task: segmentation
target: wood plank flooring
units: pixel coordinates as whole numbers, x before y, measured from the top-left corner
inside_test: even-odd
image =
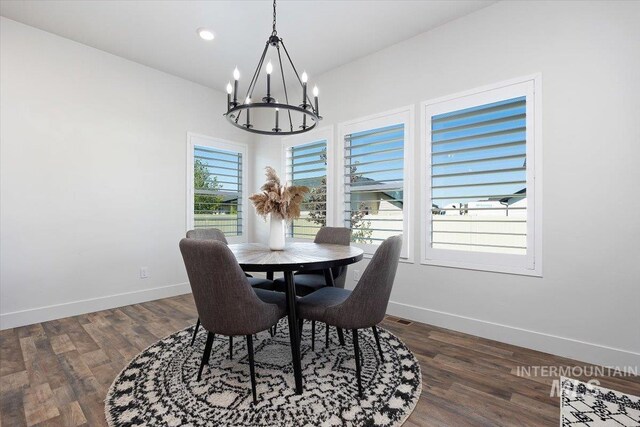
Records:
[[[173,332],[193,324],[197,317],[191,294],[1,331],[0,336],[0,426],[105,426],[103,400],[112,381],[129,360],[150,344]],[[415,353],[421,364],[423,379],[423,390],[418,405],[404,426],[557,426],[559,417],[559,398],[550,396],[553,378],[538,376],[520,377],[516,368],[530,366],[586,366],[575,361],[428,325],[387,317],[382,326],[400,337]],[[640,377],[597,377],[602,386],[640,396]]]

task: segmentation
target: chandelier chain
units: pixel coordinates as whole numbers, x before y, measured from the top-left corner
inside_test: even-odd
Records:
[[[273,36],[277,35],[276,26],[276,0],[274,0],[273,3],[273,27],[272,36]]]
[[[284,43],[284,41],[281,41],[282,46],[296,77],[297,77],[298,81],[302,87],[303,83],[293,62]],[[309,103],[308,106],[310,106],[312,110],[312,111],[316,112],[311,101],[311,99],[307,93],[306,99],[302,100],[304,104]]]
[[[280,45],[276,46],[278,57],[281,73],[286,103],[289,104],[289,101],[287,89],[284,72],[284,69],[282,63],[282,58],[280,52]],[[291,132],[293,132],[293,123],[290,110],[287,110],[287,111],[289,122]]]

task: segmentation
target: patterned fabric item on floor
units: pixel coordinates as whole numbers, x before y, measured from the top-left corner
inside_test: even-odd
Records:
[[[152,345],[132,360],[114,381],[106,398],[105,413],[110,426],[146,425],[150,426],[181,425],[206,426],[223,425],[242,426],[363,425],[400,426],[412,412],[420,395],[422,386],[420,367],[414,355],[397,337],[379,328],[381,345],[385,356],[382,362],[371,330],[360,330],[360,344],[362,355],[363,398],[359,400],[355,374],[355,364],[350,334],[345,334],[346,344],[340,347],[335,328],[331,328],[330,345],[326,349],[324,325],[316,324],[315,352],[311,350],[310,323],[305,324],[301,348],[304,380],[304,394],[295,395],[288,330],[284,318],[275,337],[271,337],[268,331],[261,332],[254,341],[258,395],[258,405],[252,404],[246,343],[240,339],[234,341],[234,359],[228,359],[228,338],[216,335],[208,367],[204,370],[201,382],[195,379],[206,336],[205,331],[199,334],[193,347],[189,345],[193,328],[182,330]]]
[[[561,426],[614,426],[621,427],[640,426],[640,397],[627,394],[583,382],[571,378],[561,377],[561,384],[562,395],[561,400]]]

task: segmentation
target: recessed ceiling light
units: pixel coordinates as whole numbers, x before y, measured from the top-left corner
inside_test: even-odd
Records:
[[[214,33],[210,30],[206,28],[198,28],[197,32],[200,37],[204,40],[209,41],[213,40],[215,38]]]

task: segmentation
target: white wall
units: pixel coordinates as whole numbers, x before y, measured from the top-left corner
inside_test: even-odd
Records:
[[[321,89],[321,112],[328,125],[411,104],[417,106],[422,101],[541,71],[543,84],[543,199],[544,203],[543,244],[543,278],[539,278],[412,264],[400,264],[389,312],[413,319],[582,360],[609,365],[640,365],[640,198],[637,191],[640,184],[640,24],[640,2],[502,2],[319,76],[309,76]],[[282,165],[277,142],[264,142],[256,164]],[[419,218],[419,186],[415,186],[413,218]],[[420,137],[419,120],[416,116],[416,142]],[[612,222],[606,212],[615,212],[616,220]],[[420,241],[411,249],[418,255]]]
[[[0,320],[3,328],[188,292],[185,269],[176,243],[185,233],[186,163],[186,132],[190,131],[240,142],[251,142],[250,135],[236,130],[221,117],[226,104],[226,96],[216,91],[7,19],[0,20],[1,132],[1,263]],[[152,277],[142,280],[138,278],[140,266],[147,266]]]
[[[640,219],[640,198],[636,196],[640,175],[640,128],[636,122],[640,116],[640,2],[612,3],[502,2],[320,76],[310,76],[320,86],[323,126],[340,122],[515,77],[541,72],[543,80],[544,202],[543,278],[536,278],[402,263],[393,292],[390,313],[600,364],[640,364]],[[253,139],[223,123],[224,94],[3,18],[0,22],[0,157],[1,165],[0,234],[0,326],[4,328],[189,291],[176,242],[185,230],[185,142],[187,130],[246,143]],[[262,167],[268,164],[281,168],[281,147],[274,138],[258,138],[254,147],[255,167],[249,162],[254,191],[262,184]],[[249,230],[253,239],[266,241],[267,228],[254,216]],[[149,266],[151,279],[138,280],[138,268]],[[602,211],[613,208],[618,220],[612,222]],[[419,203],[414,203],[414,219],[419,217]]]

